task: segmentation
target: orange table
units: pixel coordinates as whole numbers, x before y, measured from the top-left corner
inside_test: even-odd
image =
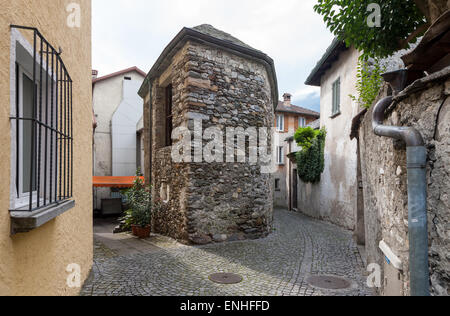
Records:
[[[136,178],[137,177],[134,176],[130,177],[93,177],[93,186],[99,188],[99,187],[108,188],[128,188],[132,187]],[[144,181],[145,181],[144,177],[139,177]]]

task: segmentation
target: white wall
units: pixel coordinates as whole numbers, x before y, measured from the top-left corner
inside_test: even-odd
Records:
[[[134,71],[95,83],[93,90],[93,107],[97,122],[97,127],[95,132],[94,159],[94,176],[113,176],[112,126],[112,122],[114,114],[118,109],[122,102],[124,96],[123,87],[124,77],[130,77],[133,81],[142,83],[145,77]],[[95,208],[101,208],[101,199],[110,197],[110,189],[95,189]],[[136,123],[134,124],[135,134],[134,139],[136,139]],[[143,107],[142,99],[140,99],[140,108]],[[134,148],[134,152],[131,156],[135,157],[136,153]],[[139,99],[136,88],[135,94]]]
[[[301,211],[311,216],[328,220],[349,229],[355,229],[357,203],[357,140],[350,140],[350,132],[353,117],[357,115],[359,111],[357,103],[352,101],[349,95],[356,95],[357,67],[359,54],[354,48],[341,53],[339,58],[321,79],[321,127],[326,127],[327,133],[325,152],[325,169],[319,184],[312,185],[299,182],[299,206]],[[332,85],[340,76],[341,82],[341,114],[331,119],[332,111]]]
[[[143,81],[123,80],[123,98],[119,106],[114,114],[111,122],[112,142],[112,176],[132,176],[136,174],[137,165],[136,152],[136,139],[137,133],[136,128],[139,121],[143,115],[143,103],[142,99],[137,93]]]

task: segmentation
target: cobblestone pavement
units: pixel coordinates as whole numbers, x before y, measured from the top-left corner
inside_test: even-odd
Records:
[[[185,246],[167,238],[157,236],[145,241],[151,247],[151,251],[138,251],[125,255],[115,253],[96,238],[94,267],[80,294],[86,296],[109,295],[201,296],[318,296],[322,295],[357,296],[372,295],[372,291],[365,286],[364,267],[358,250],[350,233],[334,225],[311,219],[300,214],[279,210],[275,214],[275,232],[266,239],[250,241],[242,241],[196,247]],[[306,278],[311,275],[331,275],[342,276],[353,283],[350,289],[339,291],[330,291],[314,288],[306,283]],[[245,279],[239,285],[220,285],[211,282],[207,276],[219,272],[239,273]]]

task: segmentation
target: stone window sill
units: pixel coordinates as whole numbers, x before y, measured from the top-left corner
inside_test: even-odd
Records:
[[[11,225],[11,235],[29,232],[35,229],[44,225],[57,217],[75,207],[75,201],[66,201],[59,204],[53,205],[33,212],[23,211],[10,211]]]
[[[338,113],[335,113],[329,117],[332,119],[333,119],[341,115],[341,112],[336,112]]]

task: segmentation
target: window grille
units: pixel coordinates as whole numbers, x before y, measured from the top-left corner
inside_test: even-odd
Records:
[[[42,35],[36,28],[16,25],[11,25],[11,29],[17,29],[30,35],[32,39],[32,70],[29,76],[22,71],[20,62],[16,59],[16,115],[10,119],[15,121],[16,137],[16,165],[15,176],[16,198],[27,201],[14,209],[20,211],[35,211],[39,209],[61,203],[72,198],[73,194],[73,127],[72,104],[72,88],[73,82],[61,57],[61,53],[56,50]]]

